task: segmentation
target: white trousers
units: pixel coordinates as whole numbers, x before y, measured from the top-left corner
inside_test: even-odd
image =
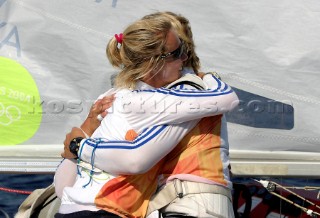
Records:
[[[197,217],[202,218],[234,218],[233,206],[231,200],[227,197],[223,195],[219,194],[203,193],[198,194],[191,194],[187,195],[182,198],[178,198],[161,210],[162,213],[171,214],[171,213],[176,214],[181,214],[189,216]]]

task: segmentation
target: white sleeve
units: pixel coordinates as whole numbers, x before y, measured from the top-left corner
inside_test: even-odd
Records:
[[[208,89],[203,91],[180,89],[173,90],[163,89],[135,92],[131,96],[130,107],[138,105],[136,112],[140,112],[132,116],[133,111],[127,111],[127,119],[131,119],[132,125],[137,121],[144,121],[142,127],[154,126],[144,130],[133,142],[125,141],[107,141],[103,139],[86,139],[82,141],[79,151],[79,157],[83,160],[107,172],[115,174],[137,174],[145,172],[151,168],[175,147],[188,132],[196,125],[200,118],[217,115],[230,110],[237,105],[238,98],[231,88],[221,81],[210,75],[205,75],[204,80]],[[183,107],[176,113],[161,113],[159,114],[150,112],[150,108],[147,114],[142,111],[141,105],[148,106],[144,104],[136,104],[139,98],[146,99],[146,103],[150,99],[159,99],[161,102],[173,104],[180,99],[184,99],[189,105],[194,101],[199,102],[200,106],[192,113]],[[207,106],[213,103],[214,109]],[[153,107],[151,103],[148,107]],[[113,108],[117,108],[118,105]]]
[[[76,180],[77,170],[77,165],[75,160],[68,159],[64,159],[60,164],[57,169],[54,176],[54,183],[56,195],[61,199],[64,187],[72,187],[74,184]]]
[[[112,174],[138,174],[143,173],[150,169],[173,149],[182,139],[198,122],[198,119],[190,122],[186,122],[178,125],[166,125],[156,126],[146,129],[133,141],[109,141],[101,139],[85,139],[81,142],[81,146],[79,150],[79,158],[90,163],[96,167]]]
[[[238,98],[234,91],[228,85],[209,74],[204,76],[203,80],[207,86],[206,90],[174,89],[170,89],[162,88],[150,90],[142,90],[134,91],[123,96],[117,102],[115,101],[114,109],[123,110],[119,112],[123,115],[130,125],[137,129],[142,127],[167,124],[177,124],[196,119],[200,119],[204,117],[212,116],[228,112],[238,105]]]

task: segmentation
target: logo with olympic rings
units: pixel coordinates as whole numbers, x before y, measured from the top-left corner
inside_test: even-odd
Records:
[[[8,58],[0,57],[0,115],[0,145],[14,145],[22,143],[33,137],[33,136],[37,131],[40,125],[42,118],[42,108],[40,104],[35,104],[35,102],[40,102],[40,97],[37,86],[29,72],[20,64],[17,62]],[[32,113],[35,109],[38,113]]]
[[[11,105],[5,108],[5,107],[0,101],[0,117],[5,116],[9,119],[8,120],[7,122],[2,122],[0,119],[0,125],[7,126],[11,124],[12,122],[17,121],[21,118],[21,112],[17,106]]]

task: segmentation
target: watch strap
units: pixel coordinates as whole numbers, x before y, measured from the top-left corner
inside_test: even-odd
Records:
[[[78,137],[73,139],[72,139],[69,146],[70,152],[74,154],[76,157],[77,159],[78,157],[78,153],[80,146],[80,144],[83,138],[82,137]]]

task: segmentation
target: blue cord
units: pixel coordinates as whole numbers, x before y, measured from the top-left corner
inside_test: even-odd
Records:
[[[103,140],[99,139],[98,140],[94,145],[92,152],[91,159],[91,164],[90,162],[91,166],[90,175],[89,174],[90,178],[87,184],[86,184],[82,187],[84,188],[91,183],[92,179],[92,176],[94,172],[94,167],[95,151],[96,149],[101,142]],[[81,148],[80,155],[82,151],[82,150]],[[83,142],[86,143],[86,142],[87,141]]]
[[[83,143],[81,147],[80,145],[80,150],[79,155],[77,161],[77,173],[81,178],[82,176],[82,175],[80,171],[80,166],[79,165],[83,149],[83,145],[87,142],[88,138],[86,138],[86,139]]]

